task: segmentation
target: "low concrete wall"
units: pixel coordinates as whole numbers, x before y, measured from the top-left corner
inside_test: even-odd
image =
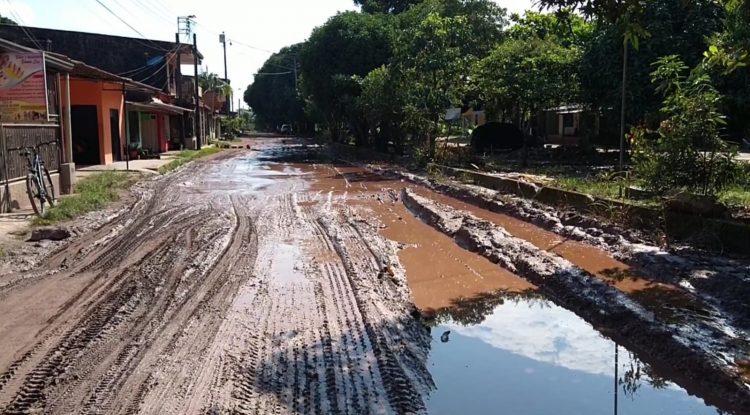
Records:
[[[626,202],[595,197],[585,194],[547,186],[537,186],[520,181],[468,170],[432,164],[429,168],[470,181],[479,186],[556,206],[572,207],[582,212],[604,216],[633,227],[652,230],[656,228],[663,228],[668,235],[678,240],[690,240],[709,249],[750,255],[750,224],[744,222],[704,217],[697,215],[635,205]]]
[[[25,179],[21,180],[11,181],[7,188],[6,187],[5,183],[0,184],[0,205],[5,212],[10,210],[13,211],[21,209],[32,209],[27,192]],[[59,173],[53,173],[51,176],[52,182],[55,188],[55,197],[59,199],[60,189],[60,177]]]

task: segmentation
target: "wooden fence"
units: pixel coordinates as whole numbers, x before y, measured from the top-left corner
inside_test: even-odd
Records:
[[[27,173],[27,162],[22,153],[24,148],[37,146],[41,157],[47,168],[52,173],[59,170],[61,154],[60,126],[55,124],[0,124],[0,172],[2,182],[6,183],[24,178]]]

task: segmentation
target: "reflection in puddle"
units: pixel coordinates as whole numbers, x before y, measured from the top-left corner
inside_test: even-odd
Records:
[[[603,337],[575,314],[539,297],[528,297],[516,294],[509,296],[498,294],[493,302],[482,301],[468,302],[450,311],[444,310],[437,312],[432,327],[432,348],[428,365],[437,388],[430,396],[428,407],[430,414],[476,413],[541,414],[599,414],[614,413],[615,358],[617,361],[618,414],[717,414],[716,410],[707,406],[698,398],[690,396],[678,386],[654,374],[649,366],[639,361],[624,348]]]

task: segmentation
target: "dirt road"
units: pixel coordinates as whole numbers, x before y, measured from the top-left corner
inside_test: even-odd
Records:
[[[239,156],[236,152],[189,168],[141,188],[142,197],[132,210],[99,229],[81,237],[18,281],[0,288],[0,407],[5,414],[41,411],[52,413],[227,413],[395,413],[418,412],[424,405],[420,396],[431,380],[424,367],[429,336],[413,317],[403,273],[396,265],[396,246],[379,237],[367,223],[350,217],[347,206],[326,199],[314,204],[309,199],[316,194],[303,172],[263,170],[250,153]]]
[[[367,173],[361,169],[330,164],[294,163],[305,152],[272,140],[254,140],[254,150],[232,150],[137,187],[137,201],[130,210],[80,236],[27,272],[0,273],[0,412],[10,414],[33,413],[111,413],[115,414],[272,413],[426,413],[426,401],[435,385],[427,366],[432,338],[413,302],[424,312],[449,307],[452,301],[498,291],[524,293],[537,290],[536,282],[517,276],[528,272],[509,259],[503,269],[484,257],[465,250],[451,240],[455,229],[445,233],[419,221],[401,201],[404,182]],[[575,266],[556,258],[546,266],[550,273]],[[529,252],[517,255],[538,256],[543,250],[513,242]],[[446,222],[462,215],[449,210]]]

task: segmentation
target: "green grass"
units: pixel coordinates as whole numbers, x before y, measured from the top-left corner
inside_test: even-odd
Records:
[[[609,181],[594,177],[589,176],[585,177],[565,176],[553,177],[555,186],[564,189],[588,194],[599,197],[612,199],[620,197],[620,184],[616,181]]]
[[[735,185],[735,186],[730,187],[719,193],[719,200],[726,205],[736,207],[742,207],[746,209],[750,208],[750,186]]]
[[[6,256],[6,252],[2,246],[0,246],[0,258],[2,258]]]
[[[139,177],[122,172],[109,171],[100,173],[84,178],[77,183],[76,188],[77,193],[71,196],[59,199],[54,207],[50,208],[43,217],[37,217],[32,220],[32,226],[44,226],[63,221],[73,219],[89,212],[104,208],[110,203],[118,199],[118,191],[130,187]]]
[[[169,163],[159,168],[159,173],[162,174],[172,171],[189,162],[199,158],[214,154],[221,151],[221,148],[215,147],[208,147],[200,150],[184,150],[179,153],[176,158]]]

